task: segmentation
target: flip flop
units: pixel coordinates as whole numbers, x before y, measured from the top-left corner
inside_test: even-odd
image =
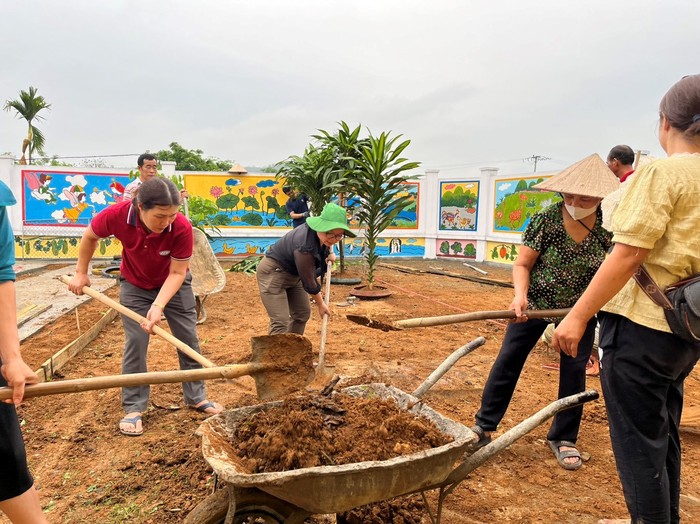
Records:
[[[122,418],[119,423],[120,424],[119,429],[122,434],[128,436],[139,436],[143,434],[143,422],[140,430],[136,430],[137,424],[140,420],[142,423],[142,418],[141,414],[136,416],[127,418],[127,417]],[[134,427],[134,431],[130,431],[124,430],[121,426],[122,423],[130,424]]]
[[[567,470],[578,470],[582,465],[582,459],[580,453],[573,442],[564,440],[559,440],[555,441],[548,441],[549,445],[553,452],[560,466]],[[572,463],[564,462],[568,458],[577,458],[578,460]],[[560,450],[561,447],[570,447],[575,449],[563,451]]]
[[[217,409],[216,403],[209,401],[206,402],[198,406],[189,406],[190,408],[195,410],[198,412],[210,415],[214,415],[213,413],[209,413],[205,410],[212,408]]]

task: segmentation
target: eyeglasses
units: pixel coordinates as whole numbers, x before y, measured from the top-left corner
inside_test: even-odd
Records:
[[[325,232],[326,236],[330,239],[336,240],[340,240],[344,238],[344,233],[336,234]]]

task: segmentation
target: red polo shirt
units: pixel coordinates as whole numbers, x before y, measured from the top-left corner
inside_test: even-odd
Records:
[[[160,234],[147,232],[140,221],[137,209],[129,200],[108,207],[96,215],[89,226],[94,234],[101,238],[113,236],[120,240],[123,246],[122,259],[120,268],[121,274],[129,283],[143,289],[155,289],[161,287],[169,274],[171,260],[189,260],[193,251],[193,236],[191,223],[179,212],[173,223]]]

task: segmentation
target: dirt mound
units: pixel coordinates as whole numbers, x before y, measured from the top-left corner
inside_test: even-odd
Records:
[[[321,395],[298,397],[264,411],[260,411],[237,423],[233,438],[238,454],[245,459],[242,464],[252,473],[285,471],[309,467],[345,464],[368,461],[381,461],[444,445],[452,441],[429,421],[400,409],[394,401],[375,398],[356,398],[339,394],[329,398]]]

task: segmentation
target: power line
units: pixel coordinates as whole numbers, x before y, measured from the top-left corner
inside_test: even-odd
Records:
[[[100,155],[94,155],[72,156],[61,156],[39,157],[33,157],[33,159],[40,160],[68,159],[73,159],[96,158],[102,158],[125,157],[129,157],[138,156],[143,153],[136,153],[132,154],[122,154]]]
[[[504,160],[493,160],[473,162],[457,164],[445,165],[430,166],[429,168],[434,168],[443,170],[454,169],[476,165],[499,164],[527,160],[521,157],[519,158]]]

